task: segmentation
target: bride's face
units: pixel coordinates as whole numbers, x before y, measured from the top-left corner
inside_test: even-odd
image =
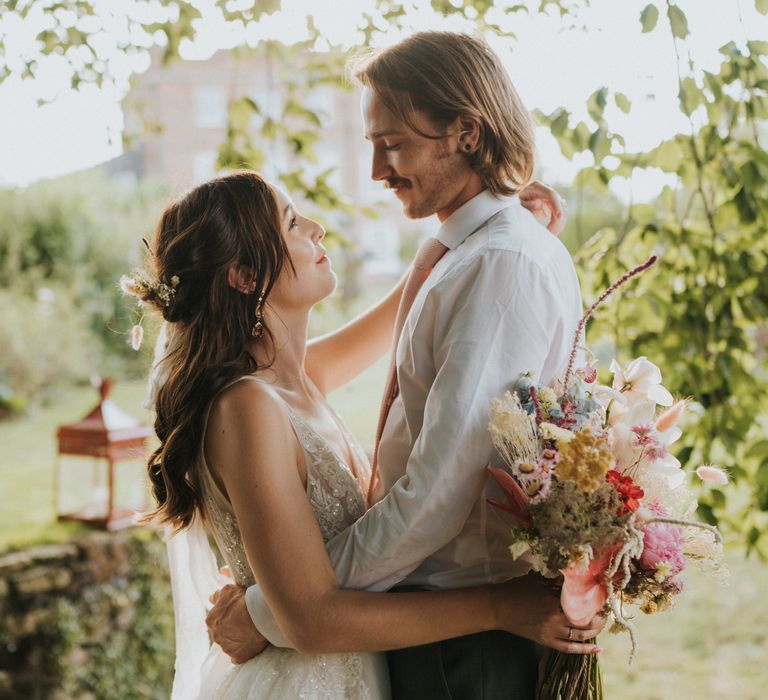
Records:
[[[273,186],[277,202],[282,234],[291,258],[295,272],[287,264],[283,269],[269,297],[269,303],[274,306],[289,309],[311,308],[314,304],[330,295],[336,289],[337,279],[331,266],[331,262],[321,242],[326,232],[320,224],[301,215],[291,200],[284,192]]]

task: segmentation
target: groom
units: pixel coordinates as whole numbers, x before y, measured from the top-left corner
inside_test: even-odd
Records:
[[[393,190],[410,219],[436,215],[442,224],[437,234],[421,248],[398,315],[402,330],[396,354],[396,370],[388,387],[379,427],[369,510],[360,520],[328,543],[329,555],[342,587],[368,590],[450,588],[505,581],[526,574],[528,566],[508,553],[509,524],[486,500],[501,497],[486,470],[488,464],[500,465],[487,429],[489,404],[525,372],[546,383],[562,372],[582,309],[576,274],[567,251],[554,236],[541,235],[539,226],[514,193],[531,181],[534,157],[534,136],[529,118],[496,54],[484,42],[459,33],[425,32],[414,35],[357,65],[355,76],[362,86],[362,108],[366,137],[373,145],[372,177]],[[491,632],[388,653],[394,698],[533,698],[538,658],[534,642],[508,633]],[[258,653],[264,641],[253,626],[275,645],[287,646],[256,586],[243,593],[233,585],[216,594],[216,605],[208,618],[214,640],[240,662]],[[534,610],[531,623],[535,627],[543,610]]]

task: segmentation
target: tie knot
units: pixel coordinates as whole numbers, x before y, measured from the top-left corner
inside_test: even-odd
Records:
[[[421,270],[431,270],[440,259],[449,249],[437,239],[433,237],[429,237],[420,246],[414,259],[414,268]]]

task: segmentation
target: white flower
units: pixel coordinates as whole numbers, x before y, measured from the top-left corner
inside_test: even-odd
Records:
[[[596,384],[591,389],[593,394],[601,403],[606,408],[611,401],[624,405],[627,403],[626,397],[620,392],[610,387],[604,385]]]
[[[662,459],[653,461],[649,464],[648,471],[659,474],[667,478],[670,488],[674,489],[680,486],[683,482],[685,478],[685,473],[682,469],[679,460],[669,453],[667,456]]]
[[[135,279],[131,276],[124,275],[120,277],[119,284],[120,288],[123,293],[127,295],[138,296],[139,294],[139,287]]]
[[[638,435],[633,429],[639,426],[652,425],[655,408],[654,401],[642,401],[630,407],[615,405],[611,412],[609,434],[612,451],[616,459],[616,469],[622,473],[630,472],[641,486],[644,475],[650,473],[657,474],[666,478],[670,488],[677,488],[683,481],[685,476],[680,463],[675,457],[668,453],[655,459],[653,451],[644,448],[639,444]],[[681,436],[681,430],[675,425],[662,433],[651,428],[651,436],[667,448]]]
[[[638,455],[638,451],[635,445],[635,434],[631,431],[630,426],[623,422],[616,422],[611,428],[609,434],[612,451],[616,459],[616,467],[619,472],[624,473],[636,462]]]
[[[512,555],[513,559],[517,559],[527,552],[530,548],[530,546],[527,542],[521,541],[516,541],[508,547]]]
[[[672,396],[668,390],[661,385],[662,377],[659,368],[642,355],[641,357],[631,361],[624,371],[614,359],[609,367],[614,374],[613,388],[619,391],[626,396],[627,402],[631,405],[639,401],[650,400],[660,405],[671,406],[673,402]]]

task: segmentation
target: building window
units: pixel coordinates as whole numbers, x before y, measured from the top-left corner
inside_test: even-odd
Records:
[[[223,88],[210,86],[195,88],[194,97],[195,126],[199,128],[214,128],[218,129],[225,128],[227,124],[227,102],[225,92]]]

